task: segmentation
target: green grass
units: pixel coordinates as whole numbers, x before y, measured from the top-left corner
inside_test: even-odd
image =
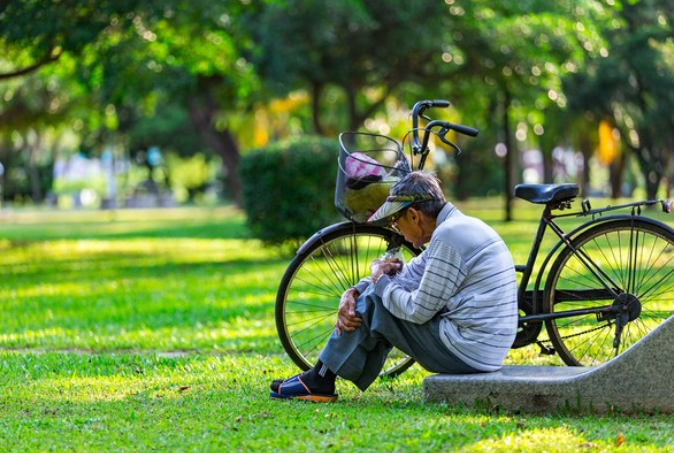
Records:
[[[599,416],[558,414],[535,416],[502,413],[493,408],[471,409],[423,402],[421,384],[427,373],[415,366],[395,381],[378,381],[364,394],[345,382],[339,382],[340,401],[330,406],[268,400],[269,380],[297,372],[283,352],[276,335],[273,318],[275,291],[289,258],[248,238],[242,213],[226,208],[101,212],[0,212],[0,446],[6,452],[253,451],[464,451],[468,452],[559,451],[674,451],[674,417],[656,414]],[[524,257],[535,226],[535,210],[517,211],[517,222],[503,224],[497,204],[471,202],[464,209],[485,218],[505,236],[516,258]],[[531,347],[512,352],[508,363],[549,363]]]

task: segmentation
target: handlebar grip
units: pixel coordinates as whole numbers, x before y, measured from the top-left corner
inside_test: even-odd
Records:
[[[421,114],[426,110],[430,108],[437,107],[445,108],[451,105],[449,101],[443,100],[423,100],[418,102],[414,105],[413,110],[413,117],[416,119],[417,116]]]
[[[461,134],[466,135],[473,137],[477,136],[479,132],[477,129],[470,127],[457,124],[452,124],[450,128]]]

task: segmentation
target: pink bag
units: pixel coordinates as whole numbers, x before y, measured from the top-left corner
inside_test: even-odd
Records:
[[[345,162],[345,171],[347,178],[360,179],[368,178],[369,180],[383,178],[386,174],[386,170],[375,160],[363,153],[355,152],[348,156]]]

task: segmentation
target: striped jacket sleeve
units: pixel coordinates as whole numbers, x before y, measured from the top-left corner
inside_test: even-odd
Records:
[[[426,251],[425,269],[418,288],[410,292],[397,283],[395,279],[391,279],[385,276],[379,279],[375,287],[375,291],[382,299],[384,306],[396,317],[419,324],[423,324],[429,320],[445,307],[466,277],[466,268],[458,251],[442,241],[432,241]]]

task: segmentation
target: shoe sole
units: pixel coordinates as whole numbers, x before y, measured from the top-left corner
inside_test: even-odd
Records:
[[[332,403],[338,401],[338,396],[336,395],[329,396],[317,395],[286,396],[282,396],[277,394],[278,395],[270,395],[270,399],[286,401],[289,400],[294,400],[307,401],[317,403]]]

